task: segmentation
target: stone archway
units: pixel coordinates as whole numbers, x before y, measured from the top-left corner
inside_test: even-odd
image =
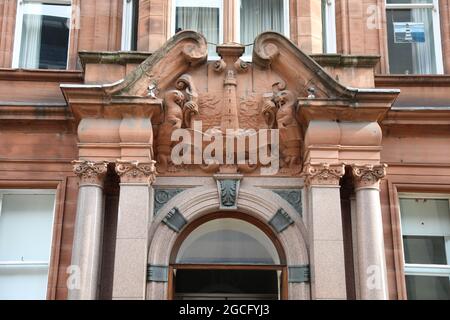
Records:
[[[239,192],[237,211],[255,218],[269,226],[268,222],[281,207],[295,222],[290,227],[278,234],[278,239],[282,246],[285,254],[288,267],[309,265],[309,260],[306,239],[306,229],[300,217],[285,201],[272,192],[263,189],[251,187],[242,187]],[[186,220],[187,224],[203,216],[219,211],[219,202],[217,190],[206,187],[198,187],[183,192],[172,199],[161,209],[162,213],[169,212],[175,205]],[[151,225],[149,232],[149,245],[148,264],[156,266],[168,266],[171,253],[179,233],[167,227],[162,221],[166,214],[160,214]],[[288,282],[288,298],[292,300],[299,300],[310,299],[310,283]],[[168,282],[148,282],[146,288],[146,299],[166,299],[168,294]]]

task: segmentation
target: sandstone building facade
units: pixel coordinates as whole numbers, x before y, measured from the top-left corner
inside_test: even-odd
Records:
[[[0,0],[0,299],[450,299],[450,0],[94,0]],[[174,148],[185,161],[180,164],[174,157]],[[208,155],[224,162],[211,162],[203,156]]]

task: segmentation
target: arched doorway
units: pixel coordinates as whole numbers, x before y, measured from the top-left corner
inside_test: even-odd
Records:
[[[282,246],[274,232],[268,226],[257,219],[245,214],[227,212],[210,214],[191,222],[178,237],[171,253],[169,269],[169,299],[181,299],[185,300],[202,299],[219,299],[231,300],[242,299],[253,300],[262,299],[266,300],[287,299],[287,272],[286,259]]]

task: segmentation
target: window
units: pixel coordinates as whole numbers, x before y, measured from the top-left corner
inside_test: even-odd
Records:
[[[400,196],[400,206],[401,216],[407,293],[408,298],[413,300],[417,299],[421,300],[430,299],[450,299],[450,196],[423,196],[415,194],[411,195],[406,194]]]
[[[139,0],[123,0],[123,7],[122,30],[122,41],[121,50],[126,51],[133,51],[137,50],[137,40],[139,9]]]
[[[323,48],[323,53],[336,53],[336,35],[335,12],[335,0],[322,0],[322,26]]]
[[[389,62],[390,73],[395,74],[430,74],[443,73],[443,67],[441,43],[438,0],[387,0],[386,9],[388,40]]]
[[[7,299],[45,299],[47,292],[48,273],[51,247],[53,220],[55,203],[55,192],[50,190],[0,190],[0,300]]]
[[[194,30],[204,35],[209,43],[208,50],[209,56],[217,56],[215,45],[223,42],[223,13],[222,0],[174,0],[175,6],[173,11],[172,24],[172,31],[174,34],[182,30]]]
[[[285,0],[241,0],[239,10],[239,18],[238,20],[240,24],[239,35],[239,42],[247,46],[245,56],[251,57],[253,48],[252,44],[257,35],[265,31],[276,31],[289,37],[289,1]]]
[[[253,225],[247,222],[235,219],[216,219],[208,222],[200,226],[187,237],[180,248],[177,258],[177,263],[202,263],[206,264],[210,263],[231,264],[279,264],[279,260],[277,251],[270,238],[259,229]]]
[[[68,57],[68,50],[70,27],[71,5],[69,0],[48,0],[44,1],[30,0],[20,0],[18,3],[15,38],[13,61],[13,68],[44,69],[66,69]]]

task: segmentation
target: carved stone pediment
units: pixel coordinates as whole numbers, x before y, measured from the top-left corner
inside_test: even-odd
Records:
[[[207,41],[202,35],[192,31],[183,31],[178,33],[122,80],[110,85],[67,87],[62,88],[77,118],[108,118],[147,117],[151,119],[154,141],[149,142],[152,148],[150,158],[156,160],[158,173],[171,175],[198,174],[231,173],[259,174],[274,163],[262,162],[262,148],[270,155],[276,154],[279,168],[275,173],[281,175],[299,175],[302,171],[302,153],[303,137],[311,115],[337,120],[357,114],[362,117],[379,118],[389,105],[394,96],[374,90],[365,92],[343,86],[326,73],[319,65],[284,36],[273,32],[262,33],[255,39],[252,63],[242,59],[246,47],[235,42],[216,46],[220,61],[207,61]],[[265,140],[260,134],[262,130],[269,130]],[[174,160],[173,153],[179,156],[183,161]],[[242,145],[238,145],[241,138],[247,141]],[[277,136],[270,135],[277,130]],[[257,147],[250,141],[257,142]],[[224,161],[216,161],[218,157]],[[212,148],[213,141],[217,144]]]

